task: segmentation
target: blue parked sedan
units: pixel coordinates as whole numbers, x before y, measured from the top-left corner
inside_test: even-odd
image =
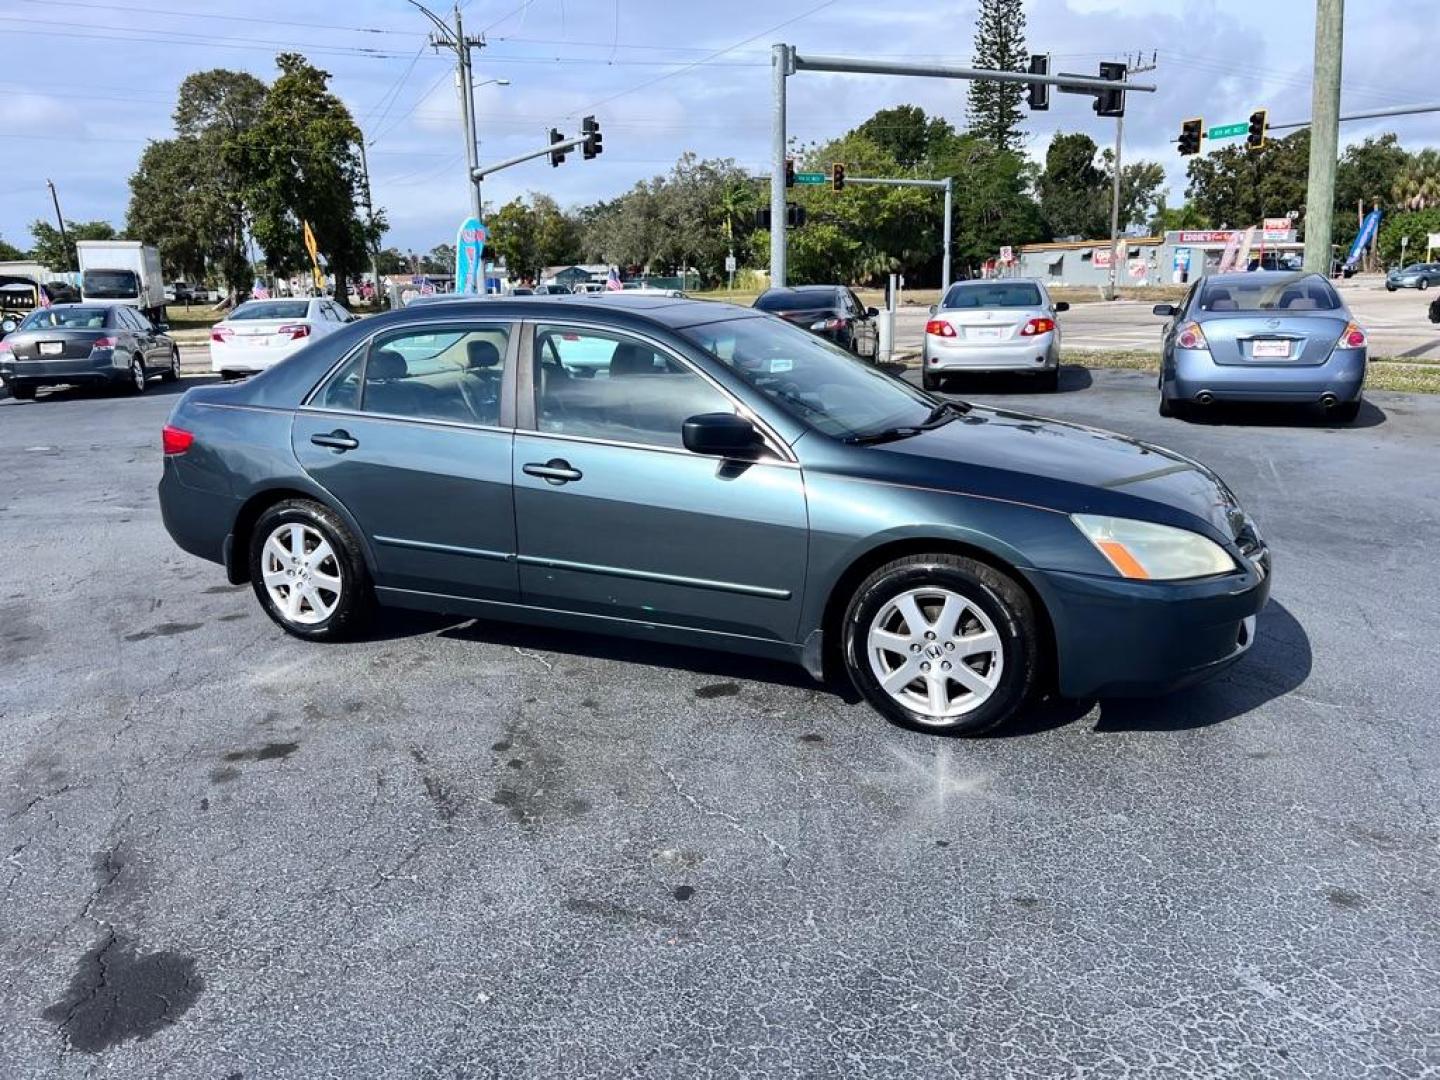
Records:
[[[1329,282],[1322,275],[1281,272],[1251,272],[1207,276],[1195,282],[1180,305],[1155,304],[1154,314],[1169,318],[1164,334],[1159,409],[1162,416],[1181,415],[1191,409],[1221,401],[1318,403],[1337,421],[1352,422],[1360,411],[1366,368],[1368,339]]]
[[[818,678],[843,671],[885,717],[923,730],[973,734],[1000,724],[1046,690],[1073,697],[1170,689],[1211,675],[1246,654],[1270,586],[1269,557],[1258,530],[1220,479],[1199,463],[1117,434],[934,398],[777,317],[727,305],[665,298],[530,298],[439,304],[367,319],[320,340],[242,384],[195,387],[177,405],[165,430],[160,500],[166,527],[182,549],[224,565],[230,582],[249,582],[267,615],[295,637],[325,641],[362,633],[377,602],[794,660]]]

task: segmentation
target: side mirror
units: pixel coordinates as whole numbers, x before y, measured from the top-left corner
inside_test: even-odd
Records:
[[[1061,301],[1054,304],[1053,309],[1056,313],[1064,312],[1070,310],[1069,302]]]
[[[748,454],[756,448],[758,440],[756,430],[749,420],[731,413],[707,413],[693,416],[684,421],[682,429],[683,445],[692,453],[717,456],[731,456]]]
[[[1176,313],[1176,307],[1171,304],[1156,304],[1152,309],[1152,314],[1157,316],[1168,317],[1173,317]]]
[[[932,315],[936,314],[939,305],[933,304],[929,305],[928,312]]]
[[[866,309],[867,318],[876,318],[880,313],[878,308],[871,306]]]
[[[170,324],[166,321],[161,321],[155,324],[158,332],[164,333],[168,333],[170,329]]]

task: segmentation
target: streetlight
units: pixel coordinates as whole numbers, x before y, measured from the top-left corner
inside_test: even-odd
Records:
[[[508,86],[512,83],[508,78],[493,78],[478,82],[471,82],[471,93],[469,103],[475,141],[476,161],[478,161],[479,138],[478,133],[478,117],[473,100],[473,91],[489,85]],[[483,199],[481,195],[481,180],[471,177],[475,190],[475,204],[483,217]]]

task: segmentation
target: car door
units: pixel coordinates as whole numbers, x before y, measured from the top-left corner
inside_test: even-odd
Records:
[[[847,289],[842,292],[853,314],[855,333],[859,339],[856,348],[857,355],[870,360],[878,356],[878,328],[875,319],[870,316],[868,309],[853,291]]]
[[[151,356],[151,344],[149,337],[141,327],[138,313],[126,305],[114,305],[110,313],[110,321],[123,336],[124,342],[132,353],[138,353],[144,366],[148,369],[154,366]]]
[[[648,624],[662,624],[787,642],[794,641],[804,583],[808,530],[802,473],[779,440],[759,459],[741,462],[694,454],[683,448],[682,421],[699,413],[744,411],[729,395],[658,339],[568,320],[528,326],[528,359],[519,384],[514,481],[520,589],[526,604]]]
[[[145,359],[146,368],[154,369],[167,367],[169,362],[169,351],[168,342],[164,340],[148,317],[138,310],[126,308],[126,314],[135,328]]]
[[[370,541],[376,561],[376,587],[506,602],[517,599],[511,471],[516,333],[507,321],[448,320],[414,324],[378,333],[354,351],[297,412],[292,430],[293,450],[306,472],[350,512]]]

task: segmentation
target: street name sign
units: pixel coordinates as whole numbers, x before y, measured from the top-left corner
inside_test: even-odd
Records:
[[[795,183],[803,185],[821,185],[829,182],[829,179],[825,173],[821,172],[797,172],[795,175]]]
[[[1245,123],[1234,123],[1236,124],[1219,125],[1210,127],[1207,134],[1210,139],[1220,139],[1247,135],[1249,131],[1249,125]]]

